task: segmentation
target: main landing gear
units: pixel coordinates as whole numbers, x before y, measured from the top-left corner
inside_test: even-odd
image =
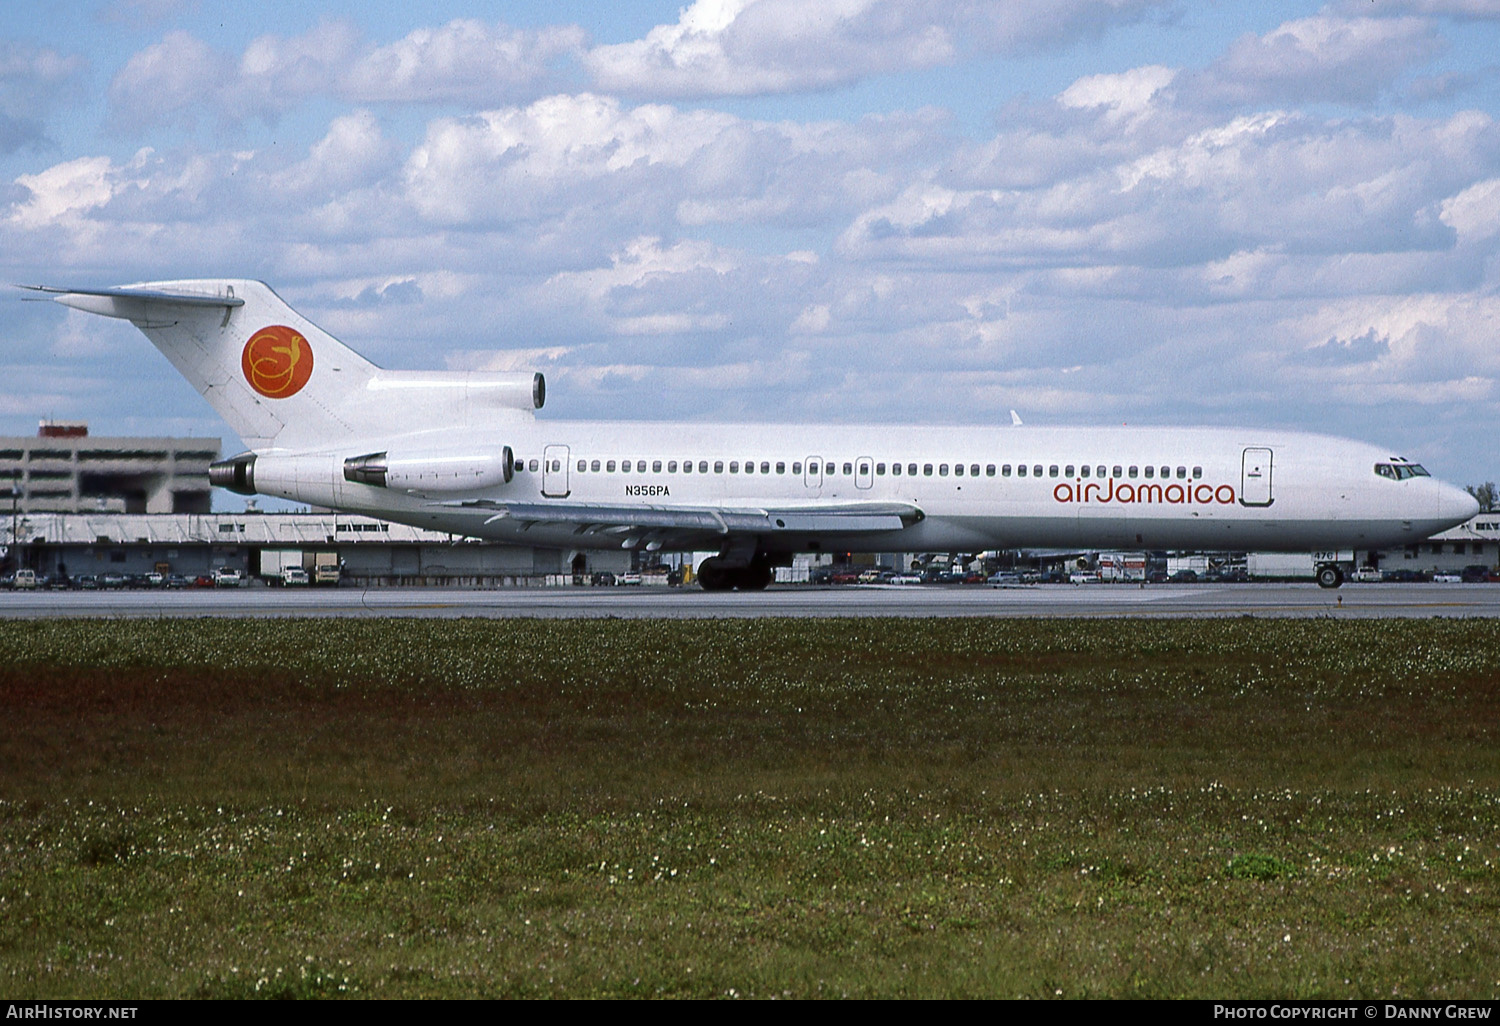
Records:
[[[1329,564],[1319,568],[1316,575],[1316,579],[1319,586],[1326,589],[1335,589],[1341,586],[1344,580],[1342,569],[1336,565]]]
[[[736,567],[721,557],[712,557],[704,561],[698,569],[698,581],[704,591],[726,591],[737,589],[742,591],[763,590],[771,583],[774,573],[771,563],[765,556],[758,556],[747,565]]]

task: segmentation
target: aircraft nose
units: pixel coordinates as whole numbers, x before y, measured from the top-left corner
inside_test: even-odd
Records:
[[[1440,489],[1438,501],[1438,514],[1440,519],[1457,524],[1468,520],[1480,511],[1479,502],[1464,489],[1448,484],[1443,484]]]

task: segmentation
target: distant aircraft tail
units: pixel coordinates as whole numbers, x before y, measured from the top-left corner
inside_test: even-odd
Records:
[[[266,283],[250,280],[184,280],[146,283],[99,290],[35,287],[63,305],[88,312],[132,321],[252,449],[334,449],[350,442],[467,423],[482,411],[541,407],[545,387],[540,375],[388,371],[380,369],[289,307]]]

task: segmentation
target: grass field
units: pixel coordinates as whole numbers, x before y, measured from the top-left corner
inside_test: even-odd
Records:
[[[1500,990],[1500,624],[1495,621],[965,621],[961,620],[0,622],[0,996],[1151,996],[1496,997]]]

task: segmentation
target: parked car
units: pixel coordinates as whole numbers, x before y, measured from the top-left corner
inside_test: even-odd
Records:
[[[1464,583],[1483,583],[1487,581],[1492,571],[1490,567],[1480,564],[1466,566],[1460,573],[1461,579]]]
[[[1383,578],[1381,573],[1377,568],[1369,566],[1364,566],[1357,569],[1354,575],[1355,582],[1368,583],[1380,582]]]
[[[1019,585],[1023,583],[1021,573],[1014,571],[1000,571],[993,574],[986,580],[990,586],[997,587]]]
[[[1433,575],[1432,580],[1435,583],[1461,583],[1463,579],[1461,574],[1456,572],[1440,572]]]
[[[238,569],[225,567],[215,571],[213,578],[215,587],[241,587],[245,581],[242,574]]]
[[[1199,576],[1195,571],[1188,569],[1176,571],[1169,578],[1170,583],[1195,583],[1199,580]]]

